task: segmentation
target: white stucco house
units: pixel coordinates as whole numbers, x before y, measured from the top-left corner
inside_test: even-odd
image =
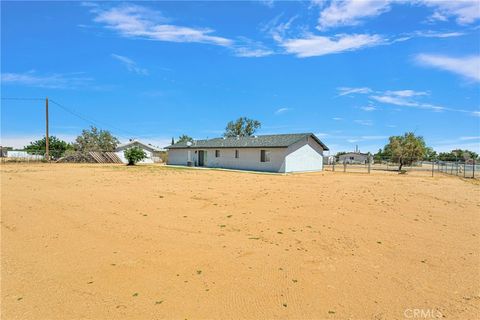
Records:
[[[274,172],[292,172],[319,171],[323,170],[323,152],[330,149],[312,133],[302,133],[300,134],[286,134],[264,135],[245,137],[219,138],[204,140],[196,140],[192,142],[180,142],[167,147],[169,165],[179,165],[259,171]]]
[[[147,158],[138,163],[154,163],[161,162],[159,152],[165,151],[161,149],[148,144],[143,143],[137,140],[132,140],[127,143],[121,144],[117,147],[115,151],[116,155],[120,158],[123,163],[129,163],[125,158],[124,153],[125,150],[132,147],[139,147],[145,151]]]

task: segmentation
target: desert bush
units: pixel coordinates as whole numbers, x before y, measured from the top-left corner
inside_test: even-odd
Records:
[[[138,147],[133,147],[125,150],[124,153],[125,158],[129,161],[127,165],[133,165],[138,162],[146,158],[147,156],[144,150]]]

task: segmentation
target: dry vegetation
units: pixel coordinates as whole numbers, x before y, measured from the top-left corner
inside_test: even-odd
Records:
[[[1,319],[81,319],[233,318],[254,319],[264,318],[327,319],[405,319],[404,310],[414,308],[433,309],[451,319],[473,319],[479,317],[480,293],[479,259],[480,247],[480,184],[457,177],[386,173],[359,174],[330,172],[290,175],[272,175],[204,170],[176,169],[159,166],[137,166],[50,164],[1,164]]]

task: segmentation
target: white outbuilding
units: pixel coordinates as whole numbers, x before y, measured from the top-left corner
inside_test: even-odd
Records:
[[[167,147],[169,165],[177,165],[247,170],[273,172],[295,172],[318,171],[323,170],[323,152],[330,149],[312,133],[302,133],[300,134],[283,134],[219,138],[204,140],[195,140],[191,142],[180,142]]]
[[[134,147],[138,147],[142,149],[146,153],[147,157],[143,160],[138,163],[154,163],[161,162],[160,158],[160,154],[163,150],[159,148],[152,146],[153,145],[143,143],[137,140],[132,140],[127,143],[119,145],[115,151],[116,155],[120,158],[123,163],[128,163],[124,155],[124,150]]]

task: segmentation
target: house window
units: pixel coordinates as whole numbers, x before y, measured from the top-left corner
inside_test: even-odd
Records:
[[[215,150],[215,156],[216,158],[220,157],[220,150]]]
[[[266,150],[261,150],[261,162],[270,162],[270,151]]]
[[[235,150],[235,158],[239,158],[239,150]]]
[[[350,160],[354,160],[354,157],[352,156],[351,155]]]

